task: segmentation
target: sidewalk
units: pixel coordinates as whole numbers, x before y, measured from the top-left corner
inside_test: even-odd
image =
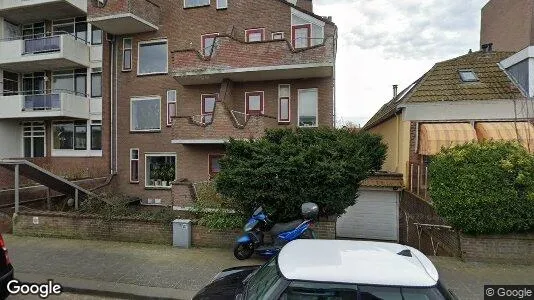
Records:
[[[248,260],[243,262],[235,259],[230,249],[177,249],[169,246],[101,241],[71,240],[4,235],[15,270],[15,277],[21,281],[42,282],[52,279],[63,286],[66,291],[70,291],[128,298],[148,298],[189,299],[222,269],[239,265],[262,264],[261,260]]]

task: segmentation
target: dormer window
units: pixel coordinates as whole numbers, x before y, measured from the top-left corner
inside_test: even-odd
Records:
[[[479,80],[474,71],[470,70],[460,70],[459,72],[461,80],[464,82],[478,82]]]

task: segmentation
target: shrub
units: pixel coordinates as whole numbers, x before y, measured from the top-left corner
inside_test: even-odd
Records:
[[[443,217],[454,227],[466,233],[479,234],[505,233],[530,231],[534,230],[534,156],[530,154],[519,144],[507,142],[486,142],[482,143],[473,143],[444,150],[433,158],[429,166],[430,194],[438,213]]]
[[[205,182],[204,183],[196,184],[196,199],[194,208],[199,224],[212,229],[232,229],[239,228],[244,225],[245,217],[235,210],[236,206],[235,203],[226,198],[222,197],[216,190],[213,181]]]
[[[217,191],[227,198],[234,199],[236,208],[242,215],[249,215],[257,206],[262,205],[272,215],[272,219],[281,222],[301,218],[300,205],[305,202],[314,202],[318,204],[322,216],[338,215],[344,213],[346,208],[355,204],[360,182],[375,171],[380,169],[386,154],[386,145],[382,143],[380,137],[366,132],[356,132],[352,130],[325,128],[298,128],[296,129],[277,129],[267,130],[263,138],[255,140],[231,140],[227,146],[226,156],[220,160],[221,171],[215,179]]]

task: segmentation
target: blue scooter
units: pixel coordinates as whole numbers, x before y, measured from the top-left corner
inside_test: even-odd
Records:
[[[297,220],[287,223],[278,223],[273,225],[261,206],[256,209],[253,214],[244,227],[244,235],[238,238],[234,250],[234,255],[237,259],[242,260],[249,258],[255,253],[265,257],[270,257],[277,254],[284,245],[293,240],[298,239],[316,239],[314,231],[310,227],[318,214],[318,206],[314,203],[304,203],[301,207],[302,214],[305,220]],[[270,231],[272,239],[272,244],[264,244],[264,232]]]

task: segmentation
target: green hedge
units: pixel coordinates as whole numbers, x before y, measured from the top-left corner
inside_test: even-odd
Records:
[[[439,154],[433,157],[429,167],[430,195],[437,211],[444,218],[454,227],[466,233],[477,234],[486,234],[534,231],[534,156],[530,154],[520,144],[507,142],[485,142],[483,143],[473,143],[444,150]]]

